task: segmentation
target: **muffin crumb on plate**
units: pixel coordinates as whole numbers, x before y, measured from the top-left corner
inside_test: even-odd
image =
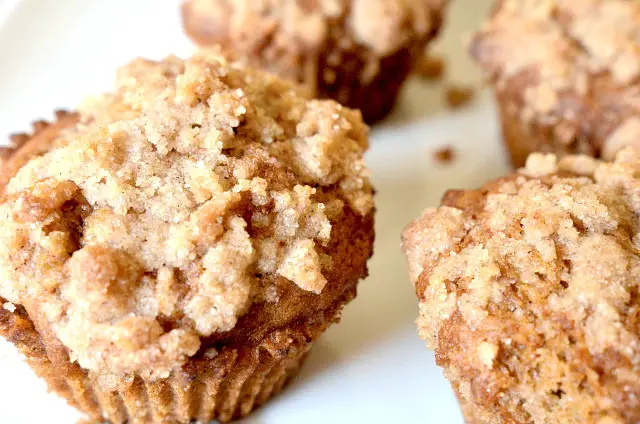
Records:
[[[560,155],[580,153],[611,160],[617,151],[625,145],[638,143],[638,137],[626,135],[636,134],[639,126],[637,121],[640,87],[640,47],[637,35],[640,30],[640,3],[626,0],[499,0],[492,15],[474,38],[470,50],[475,59],[488,74],[496,95],[502,122],[504,140],[510,152],[513,164],[517,167],[522,166],[530,153],[538,151],[551,152]]]

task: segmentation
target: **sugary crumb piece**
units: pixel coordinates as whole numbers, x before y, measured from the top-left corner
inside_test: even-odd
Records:
[[[15,312],[16,308],[16,307],[13,303],[9,302],[5,302],[3,305],[3,308],[8,311],[12,313]]]
[[[299,286],[304,289],[316,293],[320,293],[327,282],[322,273],[322,269],[319,256],[316,251],[314,241],[307,239],[295,242],[285,254],[285,256],[277,272],[284,277],[293,281],[297,281]]]
[[[488,368],[492,368],[499,349],[498,345],[492,343],[486,342],[481,342],[477,349],[480,361]]]
[[[265,300],[268,302],[272,303],[276,303],[279,299],[279,297],[277,289],[275,286],[270,286],[266,289],[265,294]]]
[[[471,102],[474,97],[475,93],[474,88],[456,85],[446,87],[445,97],[446,103],[450,108],[455,109],[465,106]]]
[[[522,173],[531,177],[541,177],[555,173],[558,171],[557,157],[555,155],[551,154],[533,153],[527,158],[525,166],[521,171]]]

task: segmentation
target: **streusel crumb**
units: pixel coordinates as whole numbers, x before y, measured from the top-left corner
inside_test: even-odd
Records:
[[[632,149],[623,149],[611,164],[583,156],[531,155],[526,167],[513,175],[490,183],[476,191],[448,191],[440,208],[430,209],[404,230],[403,244],[420,304],[419,333],[435,351],[437,360],[454,387],[465,411],[473,411],[472,422],[513,423],[633,423],[640,419],[640,344],[638,290],[640,286],[640,247],[639,228],[640,156]]]
[[[92,372],[121,375],[134,372],[149,379],[164,377],[198,351],[203,337],[232,329],[254,301],[278,302],[277,292],[258,283],[258,276],[284,277],[306,291],[322,293],[332,260],[318,248],[332,242],[332,223],[348,209],[364,217],[373,207],[372,193],[362,155],[367,146],[367,129],[358,114],[331,101],[307,100],[296,87],[260,71],[253,71],[209,51],[186,60],[171,57],[159,62],[138,59],[119,71],[116,92],[87,100],[80,110],[79,123],[61,133],[48,153],[32,159],[8,182],[0,208],[0,262],[0,297],[41,314],[75,361]]]

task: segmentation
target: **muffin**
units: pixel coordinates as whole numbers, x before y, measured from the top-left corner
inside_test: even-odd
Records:
[[[403,246],[420,305],[419,334],[436,353],[436,360],[450,381],[469,423],[513,424],[517,423],[612,424],[640,422],[640,219],[640,156],[633,148],[625,148],[612,163],[581,155],[568,155],[559,159],[551,154],[532,154],[523,170],[474,190],[448,191],[439,208],[431,208],[405,229],[403,236]]]
[[[640,31],[640,3],[624,0],[499,0],[491,17],[475,36],[471,44],[471,54],[486,72],[494,89],[501,118],[504,140],[515,166],[521,167],[530,153],[537,151],[558,154],[585,154],[611,160],[623,145],[638,144],[640,129],[640,44],[637,35]]]
[[[437,35],[441,25],[445,0],[318,0],[312,1],[290,0],[186,0],[182,8],[185,31],[200,47],[217,44],[255,66],[262,67],[287,79],[302,83],[313,97],[334,99],[346,106],[360,109],[366,122],[373,123],[383,118],[391,111],[402,85],[416,62],[424,53],[425,46]]]
[[[291,84],[210,53],[183,60],[173,57],[157,62],[138,59],[118,71],[116,92],[88,99],[75,113],[58,112],[55,123],[37,122],[33,134],[13,137],[14,145],[3,152],[1,180],[0,227],[0,333],[20,349],[33,369],[59,394],[94,420],[115,423],[177,423],[225,421],[244,416],[275,394],[298,371],[313,341],[332,323],[339,320],[342,307],[355,297],[357,281],[366,276],[374,235],[372,190],[362,156],[368,145],[367,130],[359,114],[332,101],[308,100]]]

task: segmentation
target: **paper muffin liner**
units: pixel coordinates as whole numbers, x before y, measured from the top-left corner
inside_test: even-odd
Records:
[[[0,335],[17,347],[35,373],[46,381],[50,390],[65,398],[69,404],[87,414],[91,422],[109,422],[113,424],[139,424],[154,423],[171,424],[196,422],[207,423],[214,419],[224,422],[243,417],[278,393],[292,377],[298,373],[315,339],[332,323],[338,321],[342,306],[355,296],[355,287],[331,307],[302,322],[271,332],[261,341],[251,346],[225,346],[201,351],[167,378],[149,382],[137,376],[107,378],[83,369],[76,363],[69,360],[68,351],[50,331],[38,325],[39,319],[28,315],[24,307],[17,305],[14,313],[0,307]]]

